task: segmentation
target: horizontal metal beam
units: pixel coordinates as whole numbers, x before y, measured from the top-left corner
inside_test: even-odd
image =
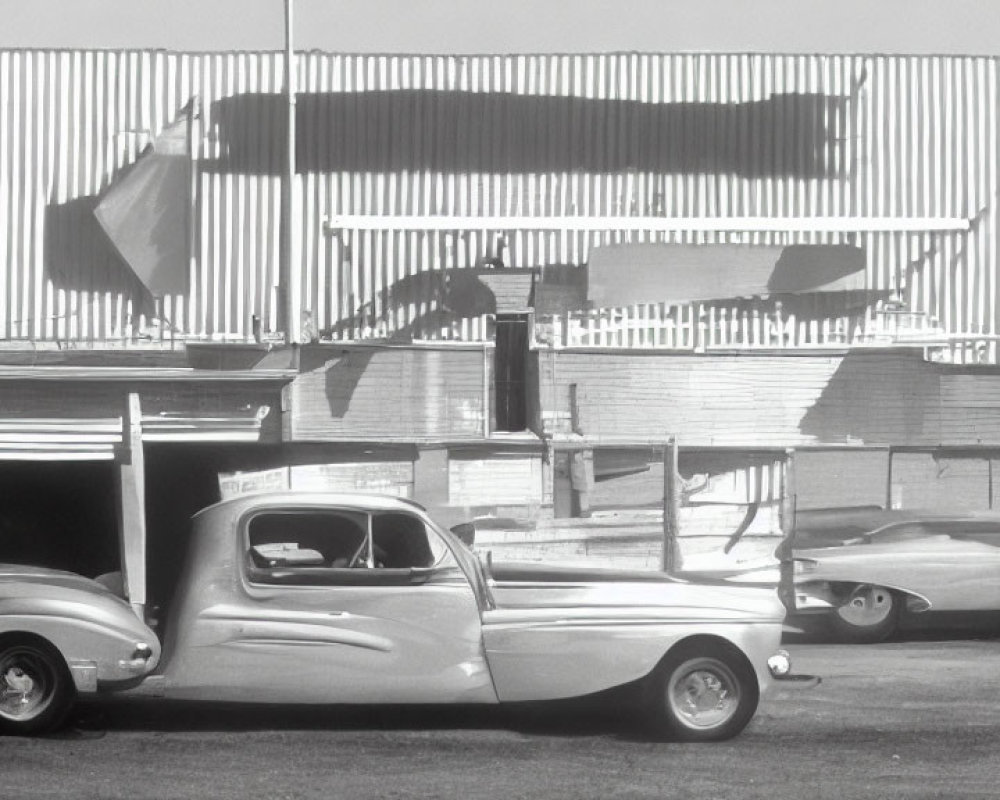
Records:
[[[187,368],[56,366],[12,366],[0,366],[0,380],[41,380],[114,382],[211,382],[215,383],[236,382],[277,382],[288,381],[299,375],[296,370],[275,369],[247,370],[220,370]]]
[[[89,461],[115,461],[115,453],[113,449],[101,450],[92,449],[84,450],[71,450],[64,448],[53,450],[43,450],[38,448],[22,450],[8,448],[0,445],[0,462],[13,461],[48,462]]]
[[[971,227],[970,219],[962,217],[873,217],[869,216],[837,217],[755,217],[569,216],[417,216],[395,215],[340,215],[326,218],[325,229],[329,236],[341,230],[406,230],[410,231],[511,230],[686,232],[901,232],[966,231]]]

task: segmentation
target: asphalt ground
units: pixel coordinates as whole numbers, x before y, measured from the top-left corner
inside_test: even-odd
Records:
[[[686,798],[1000,798],[1000,640],[982,632],[977,639],[946,640],[947,632],[929,631],[912,640],[860,646],[821,644],[794,636],[788,645],[798,670],[823,676],[815,688],[781,686],[764,697],[755,719],[737,739],[713,745],[662,744],[643,740],[628,707],[612,702],[569,703],[511,708],[292,708],[194,706],[145,702],[81,708],[69,729],[43,739],[0,738],[0,798],[18,798],[358,798]]]

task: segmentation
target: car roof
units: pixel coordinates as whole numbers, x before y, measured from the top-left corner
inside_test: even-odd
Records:
[[[360,507],[375,511],[427,511],[422,505],[410,499],[393,495],[359,492],[327,492],[284,490],[280,491],[252,493],[222,500],[198,511],[193,517],[195,519],[204,515],[252,508],[301,504],[310,506],[317,505]]]

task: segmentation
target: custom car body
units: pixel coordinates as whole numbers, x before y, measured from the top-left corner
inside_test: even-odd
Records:
[[[125,686],[156,667],[160,651],[160,643],[129,605],[98,582],[67,572],[17,565],[0,565],[0,729],[39,732],[59,724],[75,694],[95,693],[99,687]]]
[[[798,612],[827,611],[835,634],[845,641],[869,642],[884,640],[896,629],[901,612],[1000,610],[1000,515],[987,513],[949,513],[912,511],[872,512],[847,516],[842,528],[828,522],[825,528],[796,536],[788,556],[793,569],[796,604]],[[731,580],[742,583],[768,583],[778,579],[776,569],[769,578],[764,571],[750,572]]]
[[[191,700],[281,703],[491,703],[566,698],[634,685],[655,733],[687,740],[721,739],[737,734],[754,714],[761,689],[790,671],[787,655],[778,651],[784,609],[772,588],[693,585],[658,574],[490,564],[410,501],[379,496],[282,493],[244,497],[216,504],[196,515],[185,568],[167,619],[161,658],[156,636],[133,616],[126,604],[92,581],[62,573],[8,583],[22,600],[19,614],[8,614],[9,590],[0,603],[0,629],[9,645],[0,652],[0,723],[9,730],[36,731],[53,720],[17,713],[21,704],[62,714],[72,692],[113,691]]]

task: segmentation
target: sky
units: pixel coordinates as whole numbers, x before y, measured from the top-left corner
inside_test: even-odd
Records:
[[[357,53],[490,53],[646,51],[650,52],[923,53],[1000,55],[1000,0],[294,0],[294,37],[296,49]],[[283,0],[0,0],[0,48],[158,48],[189,51],[274,50],[283,48]]]

